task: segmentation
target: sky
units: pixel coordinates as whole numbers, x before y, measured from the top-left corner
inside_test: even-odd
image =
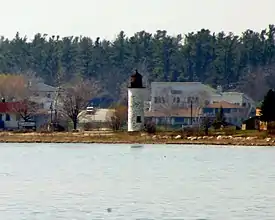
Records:
[[[26,35],[31,40],[36,33],[46,33],[50,35],[71,36],[88,36],[94,38],[98,37],[113,40],[122,29],[128,37],[137,32],[143,30],[154,33],[158,30],[167,30],[169,35],[186,34],[192,31],[197,31],[203,28],[209,29],[213,32],[225,31],[239,34],[247,29],[252,29],[258,31],[267,28],[269,24],[275,23],[275,15],[274,11],[275,5],[275,0],[165,0],[93,0],[24,0],[0,0],[1,7],[0,20],[0,35],[10,38],[14,37],[17,31],[23,36]]]

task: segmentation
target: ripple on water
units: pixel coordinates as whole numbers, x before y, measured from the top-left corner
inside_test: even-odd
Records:
[[[274,220],[275,214],[274,195],[275,181],[275,162],[274,157],[275,149],[269,148],[229,148],[186,146],[160,147],[151,145],[150,147],[145,146],[140,150],[118,145],[83,145],[79,144],[62,147],[62,144],[41,145],[27,144],[22,147],[10,144],[0,147],[0,219],[10,220],[27,219],[55,220],[72,219],[86,220],[95,219],[114,219],[118,220],[155,219],[165,220],[180,219],[204,219],[210,220],[229,219]]]

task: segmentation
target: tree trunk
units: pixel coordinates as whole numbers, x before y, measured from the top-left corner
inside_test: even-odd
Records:
[[[208,128],[205,128],[204,131],[205,135],[208,136]]]
[[[76,130],[77,128],[77,124],[78,120],[77,116],[75,116],[72,118],[73,124],[73,129]]]

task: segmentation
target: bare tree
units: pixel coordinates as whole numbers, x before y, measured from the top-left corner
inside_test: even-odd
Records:
[[[262,100],[265,94],[266,94],[270,87],[274,87],[275,85],[272,85],[274,81],[275,77],[275,67],[273,66],[268,66],[264,67],[258,67],[251,71],[250,71],[243,75],[243,76],[240,80],[239,84],[237,87],[237,89],[245,93],[255,100],[258,101]]]
[[[38,104],[27,99],[26,99],[21,102],[15,103],[15,105],[13,105],[13,110],[19,114],[21,119],[23,119],[25,123],[26,122],[32,121],[34,116],[36,115],[40,107],[39,104]]]
[[[177,103],[177,100],[174,100],[174,99],[170,93],[171,89],[172,88],[166,88],[162,90],[161,94],[159,94],[158,99],[159,100],[153,100],[156,101],[160,104],[159,107],[160,107],[159,110],[165,115],[165,119],[164,126],[167,128],[171,123],[171,121],[170,120],[173,114],[175,107],[175,103]]]
[[[60,99],[61,104],[62,102],[62,107],[61,112],[62,112],[64,116],[66,116],[72,120],[73,124],[73,129],[76,130],[77,128],[78,121],[78,117],[79,113],[87,107],[89,100],[91,100],[99,91],[99,86],[98,82],[95,81],[91,79],[92,80],[85,80],[80,77],[76,77],[69,83],[63,86],[63,91],[61,92]]]
[[[6,101],[10,101],[19,100],[25,97],[26,97],[27,89],[26,81],[24,76],[20,75],[12,74],[3,74],[1,75],[0,76],[0,93],[1,97],[5,99]]]
[[[30,121],[37,112],[38,108],[39,110],[39,105],[34,102],[30,100],[31,92],[28,81],[28,74],[24,75],[20,74],[3,74],[1,75],[0,76],[0,93],[3,99],[7,102],[11,102],[12,107],[13,111],[17,112],[20,116],[25,122]],[[31,78],[35,80],[35,77]]]
[[[127,112],[127,108],[126,106],[118,105],[119,106],[115,106],[114,111],[115,112],[111,112],[111,115],[108,115],[106,116],[109,123],[111,129],[115,131],[116,131],[120,130],[123,125],[127,122],[127,116],[128,118]]]
[[[198,94],[198,98],[197,105],[195,109],[196,111],[195,113],[198,117],[199,121],[198,122],[199,126],[201,124],[200,119],[201,114],[204,107],[210,103],[210,99],[209,94],[205,93],[207,92],[200,91]]]
[[[201,123],[201,125],[204,131],[205,135],[208,135],[209,131],[209,129],[212,125],[213,121],[212,122],[211,118],[207,117],[204,117]]]

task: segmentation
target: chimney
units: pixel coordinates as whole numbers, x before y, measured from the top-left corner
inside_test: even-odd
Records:
[[[220,85],[217,86],[217,91],[218,93],[222,93],[223,91],[222,86]]]

